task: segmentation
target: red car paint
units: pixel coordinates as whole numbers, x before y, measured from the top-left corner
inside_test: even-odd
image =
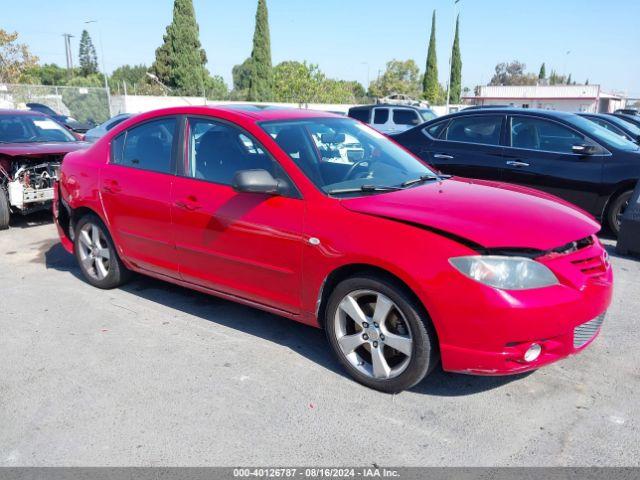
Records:
[[[87,150],[66,155],[59,185],[61,198],[72,209],[88,209],[99,215],[108,227],[124,263],[134,271],[267,310],[310,325],[319,326],[318,305],[324,283],[333,271],[355,265],[366,265],[387,271],[405,283],[423,304],[435,326],[444,370],[489,375],[515,373],[537,368],[583,349],[573,347],[573,328],[604,313],[611,301],[613,278],[605,251],[595,236],[600,226],[582,211],[551,196],[528,189],[483,181],[454,178],[405,190],[358,198],[338,199],[326,196],[301,172],[290,157],[258,126],[258,121],[331,116],[325,113],[294,110],[241,111],[221,108],[183,107],[144,113],[122,123]],[[163,115],[200,115],[230,121],[253,135],[283,167],[300,191],[302,198],[240,193],[227,186],[109,164],[111,138],[135,124]],[[557,285],[533,290],[507,291],[488,287],[462,275],[448,263],[451,257],[474,255],[491,249],[546,251],[537,260],[549,267],[561,282]],[[532,341],[542,344],[543,352],[534,362],[524,363],[521,356]],[[64,229],[58,226],[63,246],[71,253],[73,245]],[[586,238],[592,240],[576,249],[563,248],[568,244]],[[60,207],[55,201],[56,219]]]

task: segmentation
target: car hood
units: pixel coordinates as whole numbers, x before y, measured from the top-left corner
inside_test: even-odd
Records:
[[[454,178],[394,192],[342,200],[342,205],[352,211],[421,226],[485,248],[516,248],[542,250],[554,249],[596,233],[600,228],[598,223],[581,210],[555,197],[536,190],[500,183]]]
[[[48,142],[46,143],[12,143],[0,144],[0,155],[12,157],[27,157],[31,156],[36,157],[40,157],[59,154],[64,154],[81,149],[88,148],[91,144],[84,142]]]

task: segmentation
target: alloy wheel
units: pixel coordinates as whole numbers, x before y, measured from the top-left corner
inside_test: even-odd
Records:
[[[399,307],[387,296],[372,290],[358,290],[349,293],[341,300],[334,316],[336,339],[341,352],[350,364],[356,369],[371,378],[381,380],[397,377],[406,369],[410,362],[413,349],[413,341],[408,322]]]
[[[87,274],[97,280],[103,280],[109,273],[111,265],[111,256],[107,241],[101,229],[96,225],[89,222],[82,226],[78,236],[80,260]]]

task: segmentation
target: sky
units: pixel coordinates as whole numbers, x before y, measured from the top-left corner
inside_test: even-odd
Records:
[[[575,81],[602,85],[606,91],[621,91],[633,97],[640,97],[640,0],[461,0],[455,5],[453,0],[268,0],[273,65],[285,60],[304,60],[316,64],[331,78],[359,81],[364,84],[375,78],[389,60],[414,59],[423,71],[425,65],[432,10],[437,10],[437,51],[440,80],[445,84],[452,41],[455,14],[459,12],[463,86],[471,88],[489,81],[497,63],[516,59],[527,64],[527,70],[537,73],[543,61],[549,74],[553,68],[560,74],[571,74]],[[62,33],[71,33],[74,59],[77,63],[78,41],[83,28],[88,28],[96,46],[100,63],[103,51],[107,72],[123,64],[151,64],[166,28],[171,20],[173,0],[0,0],[2,15],[0,28],[19,32],[21,38],[42,61],[66,65]],[[231,69],[250,55],[257,0],[193,0],[200,31],[201,42],[207,53],[210,73],[222,76],[231,86]]]

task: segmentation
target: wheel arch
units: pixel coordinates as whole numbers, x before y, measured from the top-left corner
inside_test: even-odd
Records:
[[[354,263],[340,266],[336,268],[327,275],[320,289],[318,296],[316,310],[316,316],[319,326],[324,329],[325,315],[329,297],[337,285],[342,281],[348,278],[358,275],[372,275],[392,282],[405,291],[422,311],[426,318],[428,318],[437,336],[436,328],[432,320],[426,307],[414,290],[409,284],[396,274],[382,267],[366,263]]]
[[[610,206],[615,199],[621,194],[629,190],[633,191],[640,180],[636,179],[629,179],[621,182],[616,185],[613,190],[609,195],[604,205],[603,209],[601,213],[602,222],[604,223],[606,221]]]

